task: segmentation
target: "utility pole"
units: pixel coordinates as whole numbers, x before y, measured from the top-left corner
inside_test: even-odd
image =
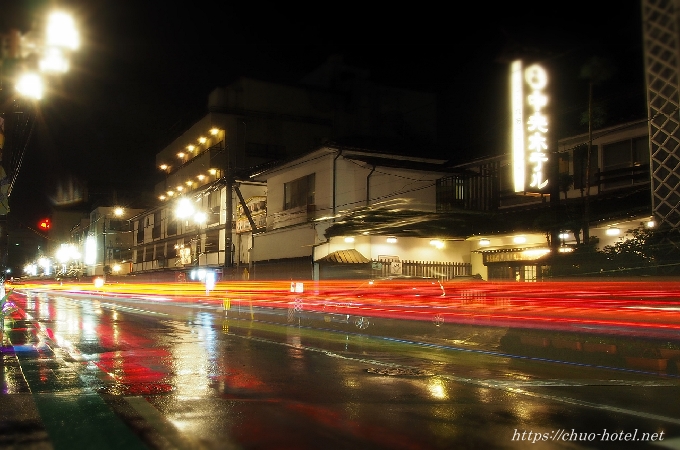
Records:
[[[593,122],[592,100],[593,82],[591,78],[589,85],[588,114],[588,131],[589,135],[586,166],[586,178],[585,182],[586,186],[586,190],[584,199],[583,242],[587,246],[589,242],[590,202],[589,203],[591,182],[591,169],[592,139],[592,124]]]
[[[225,131],[223,145],[224,145],[223,150],[225,154],[224,174],[226,189],[225,208],[226,212],[225,223],[225,245],[224,268],[223,278],[226,279],[227,275],[232,276],[232,261],[233,221],[233,178],[231,162],[231,156],[229,151],[229,147],[226,142],[227,135]]]

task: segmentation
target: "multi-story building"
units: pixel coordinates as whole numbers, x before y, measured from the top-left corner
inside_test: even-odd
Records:
[[[89,221],[78,224],[71,230],[72,242],[77,243],[75,246],[84,252],[79,257],[83,264],[83,275],[95,276],[102,275],[124,275],[132,272],[132,249],[133,237],[131,227],[131,218],[144,210],[118,207],[98,207],[90,213]]]
[[[250,234],[260,228],[254,220],[262,220],[267,186],[249,178],[249,174],[273,162],[286,160],[319,147],[323,142],[342,136],[380,137],[404,140],[413,139],[433,143],[436,139],[436,104],[434,94],[377,86],[367,81],[362,72],[348,69],[331,60],[326,69],[314,73],[305,79],[306,85],[290,86],[242,78],[224,88],[214,90],[209,97],[208,114],[196,123],[157,154],[156,162],[164,178],[155,185],[159,205],[132,219],[135,240],[132,270],[136,273],[173,269],[181,270],[199,266],[229,272],[229,278],[242,271],[241,265],[250,263]],[[190,217],[177,217],[177,199],[189,199],[201,216],[198,222]],[[346,71],[352,76],[325,76]],[[248,205],[259,208],[259,214],[255,214]]]

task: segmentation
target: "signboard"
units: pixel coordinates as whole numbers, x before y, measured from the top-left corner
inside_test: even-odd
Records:
[[[548,79],[546,70],[538,64],[533,64],[524,69],[522,62],[518,60],[511,64],[512,145],[513,182],[515,192],[539,192],[546,188],[548,184],[546,165],[548,158],[548,141],[549,121],[546,112],[548,101],[546,90]]]
[[[394,261],[390,262],[390,274],[395,275],[401,275],[402,273],[402,265],[400,261]]]
[[[245,201],[252,218],[258,230],[265,230],[267,225],[266,221],[267,217],[266,212],[266,196],[254,196]],[[237,208],[236,231],[238,233],[243,233],[253,230],[243,207],[240,203]]]

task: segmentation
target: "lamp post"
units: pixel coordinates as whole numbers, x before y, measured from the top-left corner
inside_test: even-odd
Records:
[[[8,228],[9,198],[20,169],[24,153],[30,139],[34,124],[36,102],[43,98],[45,90],[45,77],[61,75],[69,69],[69,54],[78,49],[80,43],[74,20],[70,15],[62,11],[53,11],[45,16],[39,16],[37,23],[44,25],[23,34],[16,28],[2,34],[10,44],[8,52],[0,53],[0,299],[5,295],[5,281],[8,256]],[[4,328],[4,318],[0,313],[0,330]],[[12,104],[11,114],[7,114],[7,106]]]

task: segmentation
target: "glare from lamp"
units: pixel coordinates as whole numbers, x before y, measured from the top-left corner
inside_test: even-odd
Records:
[[[616,236],[620,234],[620,229],[616,227],[611,227],[613,228],[608,228],[606,231],[606,235],[611,236]]]
[[[210,130],[210,134],[213,135],[213,136],[218,134],[219,133],[219,129],[215,128],[213,128]]]
[[[395,237],[387,237],[386,242],[390,244],[398,243],[397,242],[397,238]]]
[[[648,229],[649,228],[653,228],[657,225],[656,224],[654,220],[649,220],[651,221],[648,221],[646,225]]]
[[[444,246],[444,242],[440,240],[436,239],[434,239],[430,241],[430,244],[438,249],[442,249]]]
[[[181,198],[178,202],[176,206],[175,213],[178,218],[185,218],[189,217],[193,214],[195,210],[193,204],[189,199],[185,198]]]
[[[194,216],[194,222],[201,224],[205,223],[207,219],[207,214],[204,212],[197,212]]]
[[[198,142],[199,140],[199,143],[203,144],[208,140],[204,137],[199,137]]]
[[[481,246],[489,246],[490,244],[490,240],[485,238],[481,238],[483,239],[480,239],[479,244]]]
[[[524,236],[516,236],[513,238],[513,242],[516,244],[522,244],[526,243],[526,237]]]
[[[353,243],[354,241],[354,237],[345,237],[344,240],[345,243]]]
[[[191,151],[190,152],[194,150],[195,148],[195,146],[193,145],[188,145],[187,148],[187,150]]]
[[[48,16],[46,35],[46,42],[49,47],[54,47],[65,48],[71,50],[77,50],[80,46],[80,38],[76,28],[74,19],[71,15],[61,11],[54,11]]]
[[[20,77],[16,85],[16,89],[22,96],[30,98],[37,100],[41,99],[43,95],[43,83],[42,79],[38,74],[34,73],[26,73]]]
[[[69,64],[60,48],[49,48],[45,50],[45,54],[39,63],[40,71],[47,73],[66,73],[69,69]]]

